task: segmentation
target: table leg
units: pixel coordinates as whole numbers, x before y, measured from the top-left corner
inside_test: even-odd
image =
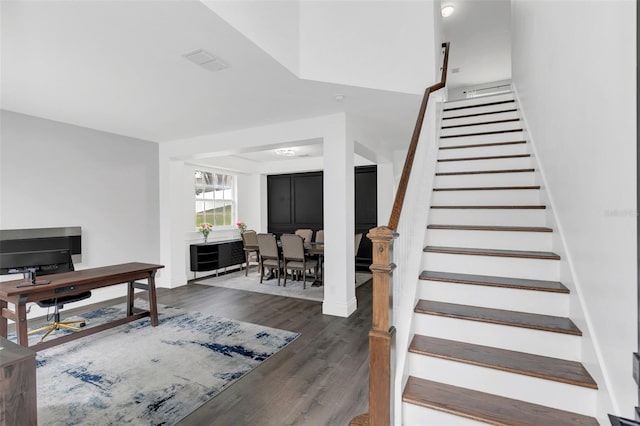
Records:
[[[17,321],[16,326],[16,336],[18,344],[24,347],[28,347],[27,321],[26,312],[26,296],[21,296],[18,300],[16,307],[16,317]]]
[[[318,255],[318,264],[316,272],[317,274],[316,278],[312,284],[313,287],[316,287],[323,286],[323,255]]]
[[[127,293],[127,316],[129,316],[133,315],[134,299],[135,292],[134,291],[134,281],[130,281],[128,284]]]
[[[158,321],[157,300],[155,284],[155,275],[156,271],[152,271],[149,275],[148,282],[148,288],[149,308],[151,324],[154,327],[158,325]]]

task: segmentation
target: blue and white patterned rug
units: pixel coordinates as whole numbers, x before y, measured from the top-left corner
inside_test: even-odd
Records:
[[[188,313],[176,308],[160,306],[159,326],[151,327],[148,318],[131,323],[41,351],[37,354],[37,392],[39,425],[172,425],[217,394],[298,337],[297,333],[195,313]],[[112,317],[123,317],[124,304],[81,315],[87,320],[87,327]]]

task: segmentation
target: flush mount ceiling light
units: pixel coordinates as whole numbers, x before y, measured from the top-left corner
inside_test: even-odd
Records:
[[[454,12],[455,8],[451,5],[446,5],[441,8],[441,13],[442,17],[446,17],[444,18],[451,16]]]
[[[286,148],[282,148],[280,149],[276,149],[275,152],[277,155],[282,156],[291,157],[296,155],[295,151],[294,151],[291,149]]]
[[[219,71],[230,67],[230,65],[225,62],[221,59],[210,53],[202,49],[199,49],[183,55],[186,59],[196,64],[211,71]]]

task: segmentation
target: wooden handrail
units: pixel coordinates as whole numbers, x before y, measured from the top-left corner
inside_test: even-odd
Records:
[[[430,93],[445,87],[448,64],[449,42],[441,44],[445,50],[442,69],[441,81],[426,89],[416,123],[389,221],[388,226],[381,226],[370,230],[367,236],[372,242],[373,250],[373,262],[370,268],[373,274],[372,326],[369,335],[369,412],[350,421],[351,426],[387,426],[392,423],[393,411],[393,387],[394,367],[391,356],[395,329],[392,324],[390,308],[392,304],[392,275],[395,268],[393,261],[393,240],[398,237],[396,230],[398,225],[416,151],[428,103]]]
[[[400,179],[390,218],[387,226],[392,229],[397,229],[410,176],[417,147],[430,94],[446,86],[446,78],[448,66],[449,47],[450,43],[446,42],[441,45],[445,50],[442,69],[441,81],[431,86],[426,89],[415,126],[403,169],[402,175]]]

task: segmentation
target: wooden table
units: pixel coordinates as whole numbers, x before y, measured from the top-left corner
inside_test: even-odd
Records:
[[[16,324],[17,344],[37,351],[78,338],[111,328],[145,317],[150,317],[152,327],[158,324],[156,291],[155,286],[155,274],[163,265],[140,263],[127,263],[116,265],[82,270],[50,275],[45,276],[49,284],[22,287],[17,287],[25,280],[14,280],[0,283],[0,336],[7,338],[7,320],[11,318]],[[111,322],[91,327],[47,341],[28,346],[26,303],[30,302],[81,293],[87,291],[128,282],[127,295],[127,311],[125,317]],[[148,292],[149,310],[144,310],[134,307],[134,289],[142,289]],[[147,284],[135,281],[147,279]],[[13,305],[13,311],[7,307],[9,303]]]
[[[324,246],[324,242],[313,242],[305,244],[305,253],[312,255],[318,256],[318,272],[312,286],[323,286],[323,266]]]

